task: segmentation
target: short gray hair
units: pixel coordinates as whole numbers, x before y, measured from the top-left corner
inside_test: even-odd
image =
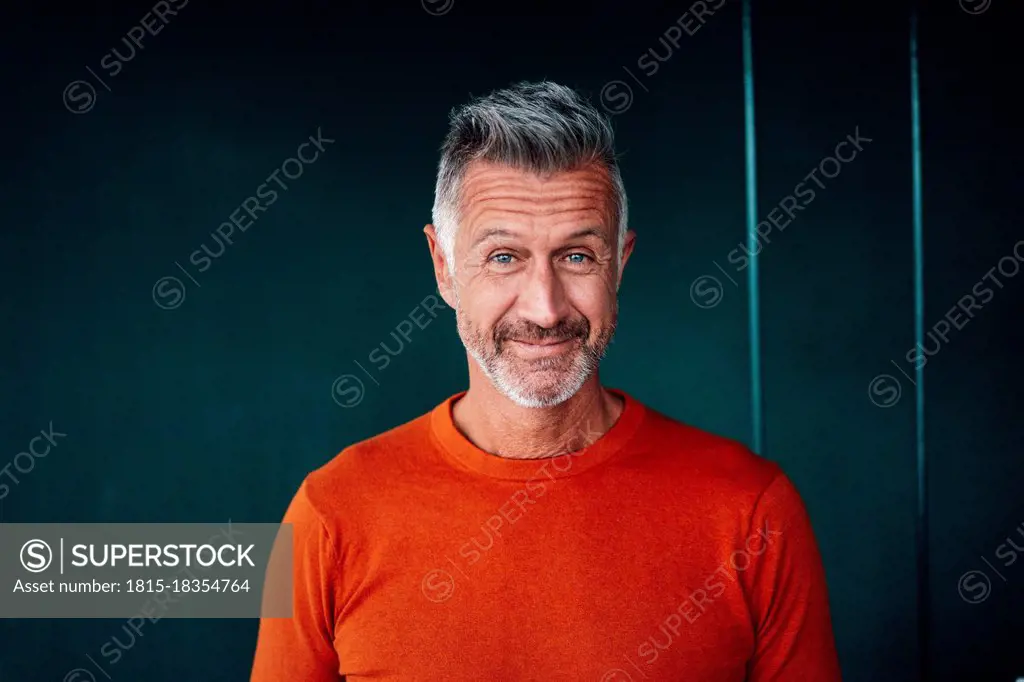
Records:
[[[461,185],[467,167],[473,160],[484,160],[540,174],[572,170],[596,161],[604,165],[613,184],[618,233],[618,256],[620,261],[627,227],[627,199],[614,148],[614,133],[609,119],[573,89],[550,81],[530,82],[523,81],[475,99],[451,111],[449,131],[441,148],[432,215],[440,244],[450,269],[454,269],[454,243],[460,217]]]

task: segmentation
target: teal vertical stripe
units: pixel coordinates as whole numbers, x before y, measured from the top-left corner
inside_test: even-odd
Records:
[[[759,295],[759,250],[757,246],[758,235],[756,229],[758,221],[757,208],[755,119],[752,44],[751,31],[750,0],[744,0],[742,21],[744,82],[746,188],[747,206],[747,250],[749,257],[748,279],[751,392],[752,448],[757,454],[764,454],[764,434]]]
[[[930,621],[928,551],[928,508],[927,463],[925,442],[924,381],[923,363],[916,366],[915,404],[917,491],[916,539],[918,580],[917,588],[918,614],[919,680],[929,680],[929,629]],[[918,74],[918,15],[915,7],[911,12],[910,29],[910,64],[911,98],[913,222],[915,338],[919,348],[923,347],[924,325],[923,232],[920,97]]]

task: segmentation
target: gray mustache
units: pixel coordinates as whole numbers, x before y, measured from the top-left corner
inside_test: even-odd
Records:
[[[555,341],[563,341],[578,338],[587,338],[589,331],[589,324],[584,322],[570,325],[563,325],[559,327],[548,329],[533,327],[519,331],[515,328],[500,330],[496,335],[496,342],[500,343],[504,341],[516,339],[528,342]]]

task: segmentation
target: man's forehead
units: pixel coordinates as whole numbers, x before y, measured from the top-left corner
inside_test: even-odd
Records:
[[[540,216],[559,214],[568,216],[574,213],[591,215],[579,219],[591,224],[601,224],[611,219],[614,212],[614,189],[605,170],[600,166],[553,172],[542,175],[533,172],[486,162],[474,162],[482,165],[470,167],[462,183],[459,212],[465,221],[472,224],[475,232],[486,222],[490,228],[493,221],[488,218],[496,214],[509,213],[509,219],[518,214]]]

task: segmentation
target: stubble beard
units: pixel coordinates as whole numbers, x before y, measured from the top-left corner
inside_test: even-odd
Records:
[[[613,310],[611,323],[590,340],[591,332],[589,321],[582,317],[562,322],[556,328],[544,329],[523,321],[514,322],[498,321],[491,330],[483,330],[473,323],[456,297],[456,314],[458,331],[463,344],[496,389],[521,407],[546,408],[558,405],[575,395],[597,369],[615,332],[617,321],[617,309]],[[512,338],[524,338],[530,340],[572,338],[573,346],[554,357],[525,358],[518,355],[508,341]]]

